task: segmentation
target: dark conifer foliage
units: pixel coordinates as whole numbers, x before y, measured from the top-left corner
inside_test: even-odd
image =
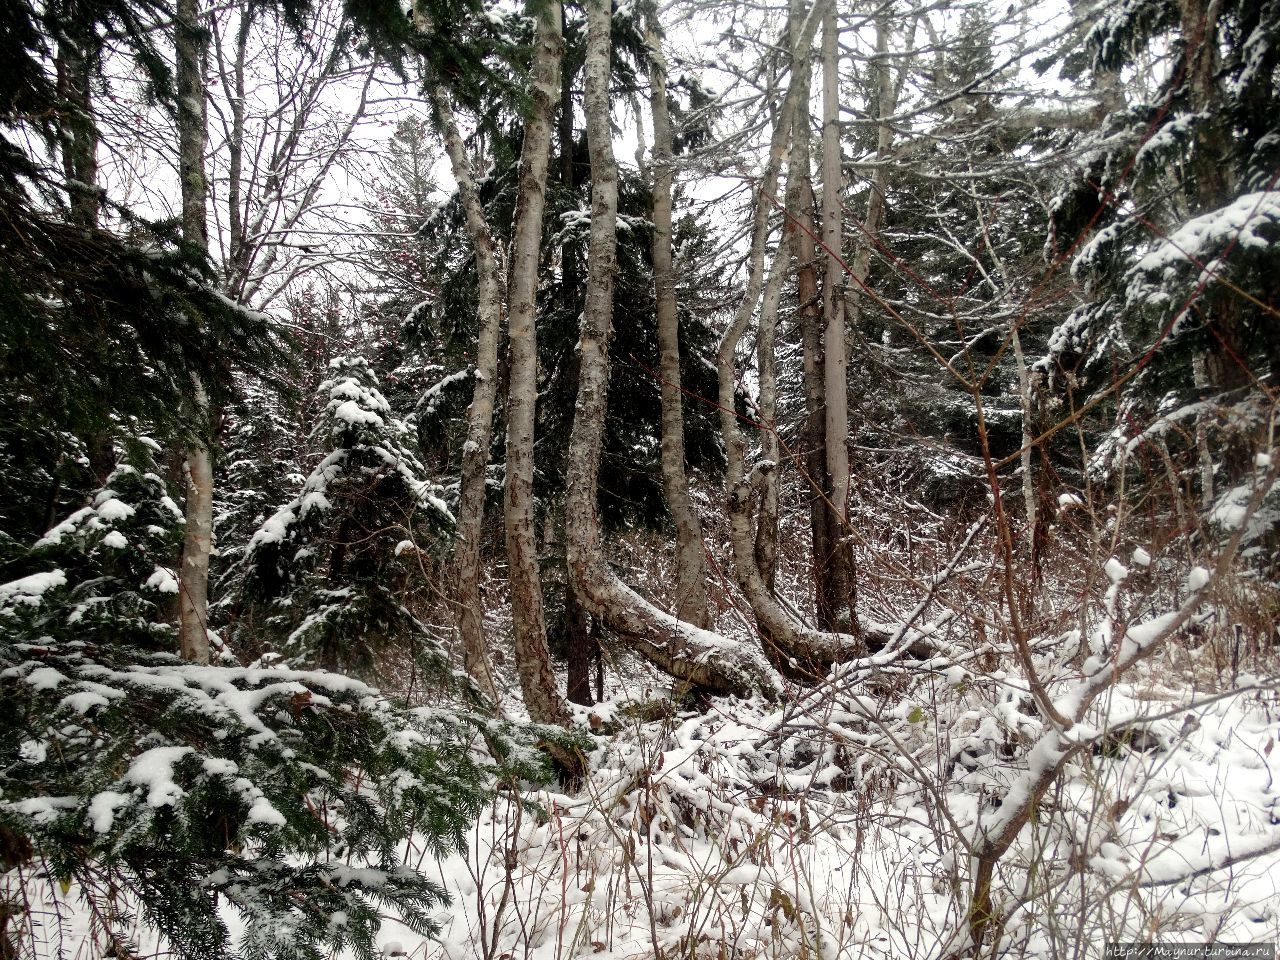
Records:
[[[1274,438],[1280,357],[1280,0],[628,3],[526,0],[10,0],[0,19],[0,960],[50,956],[63,928],[82,921],[97,953],[245,960],[447,954],[790,957],[918,947],[945,957],[1065,956],[1094,933],[1216,935],[1266,928],[1247,865],[1278,856],[1274,668],[1280,485]],[[414,937],[404,952],[387,941],[395,923]]]
[[[179,956],[317,959],[346,948],[365,959],[375,954],[374,935],[388,912],[422,935],[431,933],[446,891],[400,859],[408,836],[437,856],[460,847],[467,824],[500,785],[544,776],[540,756],[528,748],[541,731],[494,722],[402,599],[398,577],[432,567],[435,546],[448,540],[449,515],[366,362],[320,363],[326,381],[314,406],[295,389],[317,386],[312,356],[291,364],[285,350],[332,342],[326,336],[287,338],[275,318],[243,308],[217,290],[214,266],[169,223],[151,222],[76,174],[76,163],[52,164],[78,136],[84,169],[93,168],[93,97],[103,89],[102,45],[132,64],[162,111],[173,106],[166,43],[174,14],[168,3],[140,0],[39,4],[22,1],[0,9],[0,340],[0,441],[5,483],[0,493],[0,823],[3,870],[43,870],[97,910],[110,949],[127,952],[133,916],[141,916]],[[196,385],[210,385],[209,411],[229,427],[219,534],[227,540],[217,626],[233,643],[213,642],[220,666],[193,666],[174,657],[178,554],[182,531],[180,451],[191,433],[210,429],[189,420]],[[300,662],[372,672],[380,640],[416,658],[406,693],[417,698],[428,685],[444,700],[430,710],[412,709],[345,675],[236,664],[236,651],[282,650]],[[0,903],[0,956],[26,950],[38,918],[11,909]],[[286,557],[251,536],[297,494],[279,527],[290,548]],[[296,599],[293,608],[239,616],[252,586],[257,602]],[[55,82],[55,60],[79,54],[77,85]],[[244,935],[230,936],[224,918],[228,907],[244,922]]]
[[[109,429],[112,413],[139,416],[177,432],[182,398],[190,392],[196,375],[231,364],[264,370],[280,357],[278,335],[265,317],[236,307],[213,290],[213,271],[203,256],[183,245],[173,224],[148,222],[124,208],[108,204],[106,212],[119,228],[110,230],[71,215],[86,194],[99,195],[97,184],[69,181],[10,133],[0,133],[0,376],[5,384],[3,400],[8,417],[44,416],[83,435]],[[83,106],[66,98],[49,77],[48,61],[69,36],[91,37],[90,46],[108,35],[132,52],[154,94],[163,101],[171,95],[171,77],[156,43],[154,25],[167,17],[163,4],[124,1],[34,5],[23,1],[5,5],[1,33],[12,46],[0,86],[0,113],[55,148],[63,124],[82,121]]]
[[[179,956],[315,960],[346,946],[362,959],[376,956],[373,938],[385,910],[392,909],[410,929],[426,935],[437,929],[431,912],[448,898],[436,881],[401,863],[402,838],[416,831],[436,856],[461,846],[463,828],[500,779],[541,776],[541,763],[500,726],[462,712],[396,710],[363,683],[333,674],[190,666],[167,654],[148,654],[116,644],[98,649],[45,637],[12,660],[15,621],[33,622],[52,603],[56,585],[29,580],[23,586],[7,585],[0,612],[7,623],[0,655],[6,663],[6,695],[0,702],[1,826],[39,850],[55,876],[97,896],[119,919],[108,935],[126,943],[128,913],[137,903]],[[227,904],[244,919],[245,933],[240,943],[231,942],[218,905]]]
[[[1207,8],[1193,0],[1163,0],[1105,9],[1087,39],[1095,76],[1115,75],[1152,44],[1169,44],[1168,77],[1147,98],[1117,109],[1102,121],[1094,150],[1056,200],[1054,223],[1058,256],[1072,256],[1072,271],[1093,295],[1053,333],[1044,370],[1081,380],[1104,409],[1117,411],[1117,426],[1100,448],[1100,465],[1116,465],[1141,443],[1127,423],[1147,423],[1150,437],[1165,436],[1174,420],[1210,433],[1235,450],[1217,479],[1229,487],[1250,467],[1263,412],[1251,385],[1280,376],[1280,331],[1273,306],[1278,296],[1280,213],[1275,197],[1280,120],[1280,99],[1275,82],[1280,28],[1276,5],[1245,0]],[[1196,482],[1211,499],[1214,485],[1204,474]]]
[[[366,359],[341,356],[330,363],[329,376],[317,389],[324,405],[312,438],[318,457],[297,496],[274,513],[251,537],[244,558],[246,599],[277,604],[277,612],[265,622],[268,634],[276,636],[275,650],[291,664],[314,665],[370,676],[398,652],[421,661],[436,676],[448,677],[447,659],[425,626],[414,617],[401,599],[408,576],[423,564],[431,565],[432,550],[446,540],[453,518],[409,446],[409,428],[394,416]]]

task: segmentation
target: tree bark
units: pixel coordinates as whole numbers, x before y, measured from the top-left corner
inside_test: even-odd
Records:
[[[838,54],[838,25],[834,1],[824,9],[821,54],[823,85],[822,172],[823,242],[827,249],[822,293],[824,322],[825,446],[827,472],[831,481],[829,509],[834,512],[834,538],[830,545],[831,587],[836,605],[836,624],[841,631],[857,632],[856,596],[849,521],[850,478],[847,349],[842,265],[837,261],[843,242],[843,214],[840,195],[841,191]]]
[[[101,55],[101,41],[92,29],[74,23],[60,40],[54,62],[58,92],[65,107],[58,126],[59,151],[68,192],[69,220],[91,231],[99,226],[103,193],[98,183],[99,166],[97,153],[100,140],[94,109],[91,86],[95,65]],[[89,431],[84,438],[91,476],[100,484],[106,481],[116,466],[114,441],[109,426]],[[99,335],[105,342],[108,332],[100,327]]]
[[[498,346],[503,317],[503,289],[498,250],[487,221],[470,162],[446,91],[432,82],[427,89],[431,107],[443,139],[464,212],[466,227],[474,250],[477,274],[479,329],[475,361],[473,397],[467,412],[467,437],[463,449],[454,561],[457,580],[457,624],[462,643],[465,669],[485,694],[496,702],[498,696],[491,669],[483,626],[483,605],[480,588],[481,570],[480,544],[486,504],[486,480],[492,436],[497,386]]]
[[[249,38],[256,10],[253,5],[241,4],[239,11],[240,18],[236,34],[233,63],[230,77],[223,70],[223,82],[231,81],[233,94],[228,103],[231,115],[231,134],[227,142],[228,166],[227,199],[228,233],[227,262],[222,270],[228,290],[237,291],[243,283],[248,270],[242,187],[245,147],[246,119],[246,62],[248,54]]]
[[[758,621],[771,658],[781,671],[805,679],[820,677],[831,664],[852,658],[859,646],[857,639],[849,633],[815,630],[796,623],[768,589],[754,558],[752,519],[753,502],[767,473],[777,469],[777,464],[762,459],[749,472],[746,468],[746,443],[734,412],[734,354],[755,310],[764,285],[764,265],[769,216],[791,127],[800,107],[800,94],[805,87],[803,68],[792,72],[792,80],[774,127],[766,166],[757,196],[751,240],[746,291],[732,323],[720,343],[717,356],[720,416],[727,457],[726,481],[729,494],[729,517],[737,580]],[[805,50],[812,42],[818,20],[816,7],[801,21],[793,19],[794,50]],[[885,628],[864,629],[864,640],[872,650],[883,649],[893,635]],[[769,293],[777,302],[775,289],[782,281],[777,271],[786,271],[786,242]]]
[[[757,368],[759,383],[758,421],[761,426],[761,463],[781,464],[781,448],[776,429],[776,384],[775,352],[778,308],[784,283],[789,269],[795,230],[784,223],[783,237],[775,253],[775,259],[766,284],[757,326]],[[777,545],[778,503],[778,479],[779,469],[762,470],[759,486],[759,505],[756,514],[753,554],[755,563],[765,587],[772,593],[775,585]]]
[[[203,385],[197,383],[192,400],[193,416],[198,434],[187,450],[186,524],[180,573],[179,614],[179,640],[181,657],[200,663],[209,663],[210,649],[208,630],[209,566],[212,544],[213,469],[207,438],[209,405]],[[175,27],[176,77],[183,235],[186,242],[207,255],[208,241],[206,217],[207,183],[204,169],[205,123],[203,72],[205,51],[197,0],[177,0]]]
[[[95,62],[99,59],[101,42],[91,29],[85,29],[77,24],[60,40],[55,61],[55,70],[59,92],[69,112],[58,127],[64,174],[69,190],[69,209],[72,221],[84,227],[98,227],[102,196],[98,183],[98,165],[97,150],[100,139],[93,108],[91,83]]]
[[[572,196],[575,184],[574,163],[574,105],[572,84],[575,71],[562,63],[561,75],[560,106],[558,121],[559,158],[561,187],[567,196]],[[579,283],[577,257],[577,245],[567,232],[561,247],[562,292],[565,310],[569,311],[576,300]],[[562,35],[566,28],[566,13],[562,4],[561,15]]]
[[[676,527],[676,581],[675,612],[678,618],[704,629],[711,625],[706,590],[707,573],[702,528],[691,499],[686,471],[679,324],[673,264],[672,209],[673,159],[672,130],[667,100],[666,65],[654,11],[650,12],[647,33],[650,55],[651,107],[653,127],[653,232],[652,251],[660,364],[661,422],[661,463],[665,498]]]
[[[834,512],[827,508],[831,490],[826,464],[825,397],[822,320],[816,267],[817,246],[807,231],[799,227],[796,244],[797,276],[797,296],[799,304],[806,406],[804,466],[809,494],[811,542],[817,625],[823,630],[832,630],[837,620],[837,599],[833,587],[831,561],[834,540],[838,535]],[[795,171],[802,179],[797,216],[811,230],[814,226],[814,195],[809,178],[807,145],[803,155],[805,167],[795,167]]]
[[[826,467],[825,396],[822,320],[817,272],[815,202],[810,173],[809,50],[792,46],[798,80],[802,85],[799,112],[793,127],[786,204],[795,233],[796,285],[802,344],[806,415],[803,433],[803,467],[808,490],[814,590],[817,626],[824,630],[833,630],[836,620],[831,568],[834,514],[826,507],[831,491]],[[792,0],[792,32],[797,35],[803,12],[798,0]]]
[[[564,616],[567,654],[567,671],[566,696],[569,701],[581,705],[590,706],[594,704],[591,686],[591,672],[595,643],[589,628],[587,613],[579,602],[570,581],[565,582],[565,612]]]
[[[592,169],[592,210],[586,297],[580,336],[580,379],[570,443],[566,503],[567,556],[572,583],[582,603],[642,655],[680,681],[715,692],[745,694],[754,689],[777,690],[772,672],[758,652],[686,623],[651,605],[620,581],[603,558],[597,509],[597,487],[609,374],[608,340],[611,332],[613,287],[616,268],[617,167],[612,148],[609,108],[610,10],[608,0],[587,0],[588,27],[585,72],[585,108]]]
[[[531,717],[538,722],[568,723],[568,715],[558,692],[548,651],[536,537],[534,486],[534,439],[537,393],[537,347],[535,322],[542,228],[553,119],[559,94],[563,43],[559,0],[530,7],[537,23],[531,78],[531,105],[524,132],[510,269],[508,322],[510,361],[507,405],[505,522],[513,621],[513,641],[523,696]]]
[[[593,662],[599,665],[599,642],[593,628],[589,628],[589,617],[575,593],[566,560],[564,573],[565,591],[566,697],[570,702],[589,706],[602,697],[602,693],[593,699],[591,691],[591,667]],[[567,198],[575,196],[575,164],[573,83],[575,74],[572,64],[564,64],[561,73],[560,111],[558,121],[559,156],[561,188]],[[565,317],[574,317],[580,312],[579,299],[581,287],[578,265],[578,245],[571,232],[566,230],[561,246],[561,308]],[[567,14],[562,5],[561,32],[567,32]]]

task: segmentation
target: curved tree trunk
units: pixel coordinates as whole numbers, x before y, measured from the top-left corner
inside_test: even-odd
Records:
[[[197,0],[178,0],[175,24],[176,77],[183,234],[185,240],[207,254],[208,246],[206,215],[207,183],[204,169],[205,127],[203,74],[204,46]],[[187,450],[188,481],[185,508],[186,523],[180,572],[179,615],[179,650],[184,659],[206,664],[210,657],[208,630],[209,565],[212,547],[213,478],[211,457],[207,441],[199,437]],[[203,387],[197,385],[192,405],[197,430],[207,431],[208,401]]]
[[[447,95],[442,87],[432,84],[428,88],[430,103],[446,147],[476,259],[479,324],[472,401],[467,411],[467,437],[463,449],[454,561],[457,579],[458,628],[463,648],[465,669],[485,694],[496,702],[497,690],[491,672],[483,626],[483,607],[480,586],[481,569],[480,540],[485,513],[486,477],[492,436],[497,384],[497,352],[503,314],[502,279],[497,247],[491,234],[468,157]]]
[[[769,590],[754,557],[753,504],[766,474],[777,469],[776,463],[761,459],[749,472],[746,468],[746,442],[734,413],[735,351],[753,315],[764,285],[764,263],[770,211],[793,120],[798,112],[800,94],[806,87],[803,69],[793,71],[792,80],[774,129],[767,163],[758,194],[751,236],[747,287],[733,322],[720,342],[717,357],[720,414],[727,455],[726,481],[729,493],[730,525],[737,579],[760,624],[771,658],[786,674],[810,678],[822,675],[830,664],[853,658],[860,644],[850,633],[815,630],[796,623]],[[806,50],[817,30],[817,7],[802,20],[793,19],[794,50]],[[775,310],[786,265],[788,240],[784,239],[764,310]],[[867,641],[873,649],[883,648],[891,639],[890,631],[877,627]]]
[[[650,51],[651,108],[653,121],[653,267],[660,360],[661,420],[661,463],[665,498],[676,527],[676,616],[703,629],[710,626],[706,586],[707,573],[701,525],[692,503],[686,470],[678,318],[672,248],[672,198],[673,164],[672,132],[667,99],[666,64],[656,23],[656,11],[651,11],[647,34]]]
[[[585,104],[592,170],[592,211],[586,298],[580,337],[580,379],[569,452],[566,505],[567,556],[572,583],[583,604],[650,661],[679,680],[714,692],[744,694],[754,689],[776,690],[776,679],[759,652],[681,621],[652,605],[621,582],[602,555],[596,497],[609,375],[608,340],[611,332],[613,287],[616,262],[617,168],[612,149],[609,104],[610,14],[608,0],[588,0]]]
[[[507,405],[505,523],[513,619],[513,641],[524,701],[534,721],[564,723],[569,719],[558,692],[548,652],[536,539],[534,485],[534,441],[537,389],[536,302],[545,193],[554,113],[560,94],[560,74],[563,51],[559,0],[531,7],[538,23],[532,69],[531,108],[524,130],[510,272],[508,323],[510,346],[510,366]]]

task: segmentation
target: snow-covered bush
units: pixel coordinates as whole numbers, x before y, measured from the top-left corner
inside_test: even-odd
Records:
[[[179,586],[174,572],[182,538],[183,516],[150,458],[148,445],[137,446],[130,462],[120,463],[86,505],[49,530],[28,552],[20,566],[38,571],[20,583],[6,599],[3,629],[10,629],[20,619],[26,629],[56,637],[71,636],[83,643],[128,643],[154,650],[171,649],[177,641],[171,618]],[[40,595],[44,603],[29,602]]]

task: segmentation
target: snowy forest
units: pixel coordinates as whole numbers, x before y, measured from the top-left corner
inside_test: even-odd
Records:
[[[1275,0],[97,0],[4,0],[0,24],[0,960],[382,960],[1120,959],[1114,944],[1254,944],[1270,960],[1280,934],[1280,28]]]

